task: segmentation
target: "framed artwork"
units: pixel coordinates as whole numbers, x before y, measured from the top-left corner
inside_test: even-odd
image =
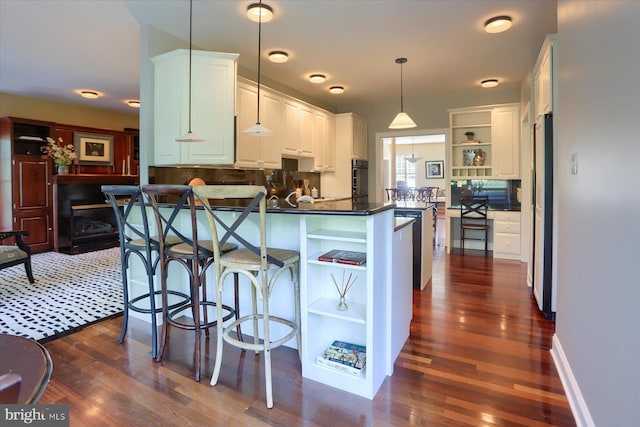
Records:
[[[114,136],[108,135],[79,132],[74,132],[74,147],[78,157],[78,164],[91,165],[113,165],[113,150]]]
[[[444,161],[425,161],[426,178],[444,178]]]

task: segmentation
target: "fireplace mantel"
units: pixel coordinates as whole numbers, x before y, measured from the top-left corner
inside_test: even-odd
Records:
[[[136,185],[139,180],[139,176],[133,175],[116,175],[94,174],[66,174],[62,175],[53,175],[53,184],[85,184],[108,185],[116,185],[120,184],[125,185]]]

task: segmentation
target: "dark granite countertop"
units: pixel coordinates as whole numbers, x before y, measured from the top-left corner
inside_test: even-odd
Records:
[[[315,201],[314,203],[306,202],[299,203],[296,207],[289,206],[284,200],[280,200],[280,206],[276,208],[267,207],[267,213],[306,214],[339,215],[373,215],[388,210],[393,210],[396,205],[380,203],[355,202],[350,199],[324,201],[320,199]],[[218,210],[241,211],[243,208],[241,203],[226,203],[219,200],[211,200],[211,204]]]
[[[388,202],[389,205],[394,205],[396,210],[424,210],[433,209],[436,207],[435,203],[431,203],[411,201],[396,201],[394,202]]]

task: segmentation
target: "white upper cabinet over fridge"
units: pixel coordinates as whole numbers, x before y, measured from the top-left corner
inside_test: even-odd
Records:
[[[238,54],[201,51],[192,51],[191,78],[191,131],[205,140],[202,142],[177,142],[175,140],[189,131],[189,49],[179,49],[153,57],[154,69],[154,127],[153,165],[232,165],[235,159],[234,146],[235,128],[234,124],[235,104],[235,94]]]

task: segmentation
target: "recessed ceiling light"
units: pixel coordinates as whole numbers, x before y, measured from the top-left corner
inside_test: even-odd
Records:
[[[342,94],[344,91],[344,87],[342,86],[332,86],[329,88],[329,92],[333,94]]]
[[[486,21],[484,25],[486,32],[491,34],[496,33],[500,33],[508,30],[512,25],[512,18],[509,16],[496,16]]]
[[[486,79],[488,80],[483,80],[481,83],[481,87],[486,88],[490,88],[498,86],[498,80],[496,79]]]
[[[286,52],[282,51],[273,51],[269,52],[269,59],[271,62],[278,63],[284,63],[288,61],[288,55]]]
[[[309,76],[309,78],[310,82],[318,84],[319,83],[324,83],[326,79],[326,76],[322,74],[313,74]]]
[[[140,101],[138,100],[129,100],[127,101],[126,101],[128,106],[134,108],[140,108]]]
[[[254,22],[258,22],[261,20],[262,23],[270,22],[273,18],[273,9],[269,6],[264,4],[258,3],[253,3],[248,6],[247,11],[247,16],[250,20]]]
[[[84,90],[80,92],[80,95],[85,98],[91,99],[95,99],[99,97],[99,93],[95,91]]]

